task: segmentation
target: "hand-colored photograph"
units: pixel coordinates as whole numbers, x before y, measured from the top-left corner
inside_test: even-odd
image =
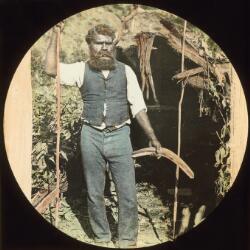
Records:
[[[67,235],[81,242],[102,247],[127,249],[153,246],[176,239],[181,235],[199,225],[221,202],[235,181],[245,153],[248,130],[248,117],[244,93],[235,69],[220,47],[205,33],[187,21],[171,13],[153,7],[135,4],[112,4],[85,10],[63,20],[51,28],[30,48],[17,70],[10,87],[5,105],[4,132],[6,151],[13,172],[26,197],[45,220]],[[18,123],[21,134],[16,127]]]

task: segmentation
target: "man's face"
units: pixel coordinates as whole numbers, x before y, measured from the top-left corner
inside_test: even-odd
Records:
[[[90,65],[99,70],[109,70],[114,68],[114,49],[115,47],[112,40],[112,37],[105,35],[97,34],[94,38],[89,45],[90,53]]]
[[[107,53],[108,54],[112,55],[113,58],[113,53],[114,47],[113,42],[111,37],[109,36],[98,34],[97,34],[91,42],[90,45],[90,49],[91,55],[96,56]],[[103,56],[103,58],[106,58],[106,56]]]

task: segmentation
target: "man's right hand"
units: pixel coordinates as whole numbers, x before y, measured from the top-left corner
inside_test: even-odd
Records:
[[[46,73],[51,76],[54,77],[56,77],[57,71],[57,43],[58,43],[57,39],[59,34],[60,34],[64,27],[64,23],[63,21],[58,23],[52,28],[52,34],[51,32],[50,40],[46,55],[45,60],[45,66],[44,68]]]
[[[64,25],[64,21],[62,21],[58,23],[54,26],[53,27],[53,31],[57,33],[58,32],[62,32],[64,28],[65,23]]]

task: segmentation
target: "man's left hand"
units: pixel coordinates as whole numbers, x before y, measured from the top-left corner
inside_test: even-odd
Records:
[[[157,138],[153,138],[155,139],[151,139],[149,143],[150,146],[155,147],[157,158],[158,158],[162,157],[160,156],[161,150],[161,145]]]

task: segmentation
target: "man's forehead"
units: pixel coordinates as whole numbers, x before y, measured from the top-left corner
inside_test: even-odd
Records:
[[[103,41],[112,42],[112,37],[107,35],[97,34],[94,36],[94,41],[98,41],[99,42]]]

